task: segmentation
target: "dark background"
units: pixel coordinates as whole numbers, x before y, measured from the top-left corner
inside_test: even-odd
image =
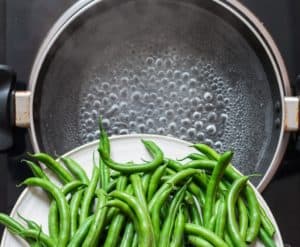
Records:
[[[0,63],[11,65],[18,74],[18,88],[25,88],[34,57],[42,40],[51,26],[67,7],[75,1],[67,0],[31,0],[27,1],[17,0],[0,0]],[[263,194],[273,213],[279,225],[285,243],[289,246],[300,246],[300,150],[300,146],[295,135],[293,135],[283,161],[276,175]],[[271,33],[281,52],[286,64],[291,82],[296,92],[298,87],[295,79],[300,72],[300,0],[283,0],[279,1],[269,0],[243,0],[242,2],[252,10],[260,19]],[[16,129],[13,134],[17,137],[14,148],[6,152],[0,153],[0,211],[9,213],[22,189],[15,186],[29,175],[27,169],[19,162],[25,151],[31,150],[26,130]],[[2,228],[0,228],[0,235],[2,235]]]

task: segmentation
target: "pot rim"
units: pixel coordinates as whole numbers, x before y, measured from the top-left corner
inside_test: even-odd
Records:
[[[260,192],[262,192],[271,180],[279,166],[287,146],[289,136],[289,132],[285,131],[284,121],[282,120],[286,119],[286,112],[284,100],[285,96],[291,96],[291,88],[286,68],[281,55],[273,39],[265,27],[253,13],[242,4],[236,0],[232,0],[224,2],[220,0],[213,0],[214,3],[219,5],[238,18],[255,36],[266,52],[275,72],[277,82],[279,89],[282,108],[282,118],[279,139],[272,161],[264,176],[257,187]],[[33,106],[36,86],[40,71],[47,56],[49,51],[57,39],[61,34],[73,21],[75,19],[87,10],[103,0],[80,0],[65,11],[52,27],[43,41],[39,49],[33,65],[29,79],[29,84],[28,88],[31,92],[30,105],[30,112],[33,113]],[[33,114],[30,114],[30,127],[29,132],[34,151],[39,153],[39,146],[36,134]]]

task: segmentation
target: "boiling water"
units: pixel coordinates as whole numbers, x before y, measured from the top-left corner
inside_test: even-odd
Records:
[[[160,54],[150,56],[145,52],[133,57],[133,62],[128,59],[110,65],[113,69],[110,74],[111,78],[100,76],[96,73],[91,75],[88,86],[83,90],[80,111],[80,135],[84,143],[99,138],[98,117],[102,116],[104,125],[109,135],[119,135],[133,133],[142,133],[166,135],[193,142],[203,142],[219,150],[233,147],[237,154],[244,148],[240,146],[244,138],[255,138],[255,135],[249,134],[247,129],[251,121],[256,120],[255,125],[259,128],[265,124],[263,118],[252,116],[251,103],[243,98],[244,92],[249,89],[246,84],[241,81],[229,81],[213,62],[191,54],[185,55],[173,47],[160,51]],[[256,92],[256,100],[262,104],[255,107],[261,108],[265,107],[263,96]],[[132,53],[139,53],[134,49]],[[237,155],[237,159],[242,158]]]

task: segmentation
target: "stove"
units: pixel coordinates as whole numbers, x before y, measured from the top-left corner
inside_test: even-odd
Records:
[[[0,63],[7,64],[14,68],[18,75],[17,88],[21,89],[25,88],[33,61],[38,48],[49,29],[60,15],[75,1],[69,0],[46,0],[42,1],[36,0],[27,1],[9,0],[0,0]],[[282,163],[277,173],[263,194],[276,219],[282,234],[286,246],[300,246],[300,164],[300,143],[295,133],[291,138],[288,148]],[[258,16],[270,32],[278,46],[285,61],[294,90],[300,94],[299,86],[296,82],[297,75],[300,71],[300,30],[300,1],[292,0],[279,1],[267,0],[256,1],[252,0],[241,0],[244,4]],[[27,131],[23,129],[14,129],[15,141],[13,149],[0,153],[0,211],[9,213],[22,190],[15,186],[30,175],[26,166],[20,163],[26,152],[32,150]],[[4,228],[1,228],[0,237]]]

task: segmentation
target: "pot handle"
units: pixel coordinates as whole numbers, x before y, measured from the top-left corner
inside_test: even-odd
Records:
[[[13,135],[12,131],[14,123],[14,93],[16,77],[14,71],[8,66],[4,65],[0,65],[0,151],[6,150],[12,146],[13,142]]]

